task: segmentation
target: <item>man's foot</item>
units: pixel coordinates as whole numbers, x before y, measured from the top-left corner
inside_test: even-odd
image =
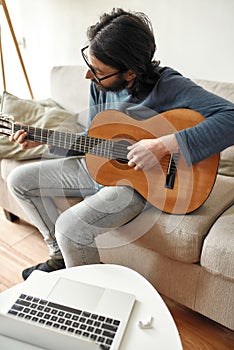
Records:
[[[22,275],[22,276],[25,281],[34,270],[39,270],[47,272],[51,272],[57,270],[65,268],[65,264],[63,259],[54,259],[52,258],[43,263],[40,263],[36,265],[23,270]]]

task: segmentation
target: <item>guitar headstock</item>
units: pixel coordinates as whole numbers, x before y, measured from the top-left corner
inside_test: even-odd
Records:
[[[13,133],[14,125],[14,118],[12,116],[1,113],[0,114],[0,135],[4,135],[9,136]]]

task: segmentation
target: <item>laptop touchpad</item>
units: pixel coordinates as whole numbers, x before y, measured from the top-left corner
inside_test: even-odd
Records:
[[[68,306],[75,308],[80,308],[91,312],[95,310],[97,306],[105,291],[105,289],[101,287],[96,286],[64,278],[60,278],[56,283],[54,287],[48,295],[48,299],[56,303],[65,304]]]

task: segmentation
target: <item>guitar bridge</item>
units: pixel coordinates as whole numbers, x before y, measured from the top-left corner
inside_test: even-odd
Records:
[[[173,189],[174,187],[175,178],[177,171],[177,166],[179,158],[179,154],[177,153],[170,155],[170,159],[169,161],[167,170],[166,179],[164,187],[169,189]]]

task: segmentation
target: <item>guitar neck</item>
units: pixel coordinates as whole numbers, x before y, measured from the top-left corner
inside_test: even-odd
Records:
[[[28,134],[27,139],[33,141],[39,142],[45,144],[71,150],[77,151],[83,153],[88,153],[106,158],[113,159],[113,151],[112,153],[113,146],[113,142],[110,140],[106,140],[99,138],[90,137],[85,135],[82,135],[66,132],[44,128],[37,128],[29,126],[14,124],[14,132],[15,132],[21,129],[25,130]]]

